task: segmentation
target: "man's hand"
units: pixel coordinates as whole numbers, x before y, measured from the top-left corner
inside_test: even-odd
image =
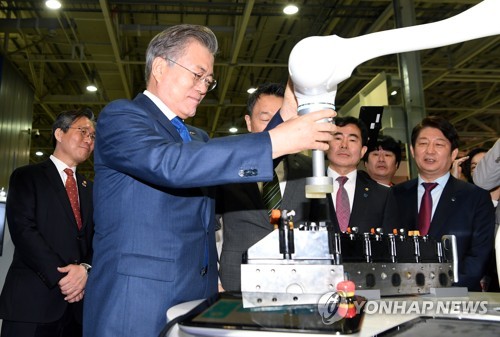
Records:
[[[327,143],[333,139],[333,134],[337,128],[333,123],[324,122],[325,119],[329,119],[336,116],[336,112],[330,109],[314,112],[312,112],[302,116],[293,118],[279,125],[275,128],[269,131],[272,143],[273,159],[288,154],[297,153],[306,150],[316,150],[327,151],[329,147]]]
[[[451,170],[450,171],[451,175],[456,178],[459,179],[464,180],[464,178],[462,174],[462,169],[461,164],[470,158],[467,156],[463,156],[465,157],[462,157],[453,161]]]
[[[64,267],[59,267],[57,268],[60,273],[66,274],[58,283],[62,294],[65,295],[64,301],[65,300],[70,303],[78,302],[83,299],[85,286],[87,281],[88,276],[85,267],[75,264],[71,264]]]

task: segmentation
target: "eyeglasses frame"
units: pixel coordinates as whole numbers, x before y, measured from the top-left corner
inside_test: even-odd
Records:
[[[188,71],[194,75],[195,82],[193,83],[202,82],[206,87],[208,92],[212,91],[217,85],[217,80],[214,78],[212,78],[212,81],[208,81],[207,77],[212,75],[201,75],[180,64],[177,62],[167,57],[164,57],[164,59],[169,61]]]

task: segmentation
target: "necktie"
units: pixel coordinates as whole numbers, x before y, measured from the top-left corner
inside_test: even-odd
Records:
[[[270,216],[272,209],[278,209],[281,204],[281,193],[278,178],[275,171],[273,174],[273,180],[269,182],[265,182],[263,185],[263,189],[262,196],[264,204],[266,207]]]
[[[179,117],[176,117],[171,120],[172,123],[176,128],[184,142],[189,142],[191,141],[191,137],[187,128],[184,123]]]
[[[425,191],[422,197],[419,213],[419,229],[420,235],[424,236],[428,234],[430,226],[432,211],[432,200],[431,191],[439,184],[435,183],[422,183],[423,187],[424,187]]]
[[[346,176],[340,176],[336,179],[339,184],[339,188],[336,195],[336,212],[337,218],[341,232],[346,232],[349,222],[350,216],[350,207],[349,198],[346,190],[344,185],[348,179]]]
[[[74,176],[73,169],[67,168],[63,170],[67,175],[66,185],[65,186],[76,221],[79,231],[82,227],[82,222],[79,205],[78,194],[76,183]]]

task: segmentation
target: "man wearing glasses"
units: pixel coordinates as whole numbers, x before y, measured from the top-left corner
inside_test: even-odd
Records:
[[[83,301],[88,274],[91,269],[93,224],[92,183],[81,175],[75,172],[77,165],[87,160],[94,148],[95,131],[93,113],[88,108],[77,111],[65,111],[58,116],[52,127],[52,139],[55,150],[48,160],[37,164],[17,168],[10,177],[6,211],[7,220],[11,236],[15,247],[13,260],[7,275],[0,299],[0,316],[3,320],[1,336],[6,337],[52,336],[77,337],[82,335],[82,325]]]
[[[296,104],[293,96],[286,109],[282,109],[280,117],[290,120],[267,132],[212,139],[202,130],[184,124],[182,120],[195,116],[197,107],[208,92],[216,87],[213,71],[214,56],[217,51],[217,40],[212,31],[204,26],[181,25],[168,28],[152,39],[146,53],[146,79],[147,89],[133,100],[120,100],[110,103],[100,114],[98,123],[95,156],[95,226],[93,270],[87,286],[84,313],[84,335],[88,337],[103,336],[157,336],[165,324],[165,313],[170,307],[179,303],[211,296],[217,292],[217,256],[214,231],[215,225],[214,186],[229,183],[268,181],[273,177],[273,158],[308,149],[327,149],[335,127],[329,123],[315,123],[319,120],[336,116],[334,111],[323,111],[296,118]]]

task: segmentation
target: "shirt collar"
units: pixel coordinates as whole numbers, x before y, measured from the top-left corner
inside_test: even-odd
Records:
[[[150,98],[153,102],[162,112],[169,120],[173,120],[172,119],[178,116],[168,108],[159,98],[149,91],[145,90],[143,94]]]
[[[355,182],[357,177],[357,171],[356,169],[350,172],[346,175],[344,175],[348,178],[347,183]],[[327,170],[327,174],[328,176],[333,178],[334,182],[341,175],[339,174],[329,166],[328,166]]]
[[[444,187],[446,184],[450,176],[450,174],[448,171],[447,173],[433,181],[434,182],[438,183],[438,186]],[[418,186],[422,186],[420,185],[425,182],[419,173],[418,178]]]

